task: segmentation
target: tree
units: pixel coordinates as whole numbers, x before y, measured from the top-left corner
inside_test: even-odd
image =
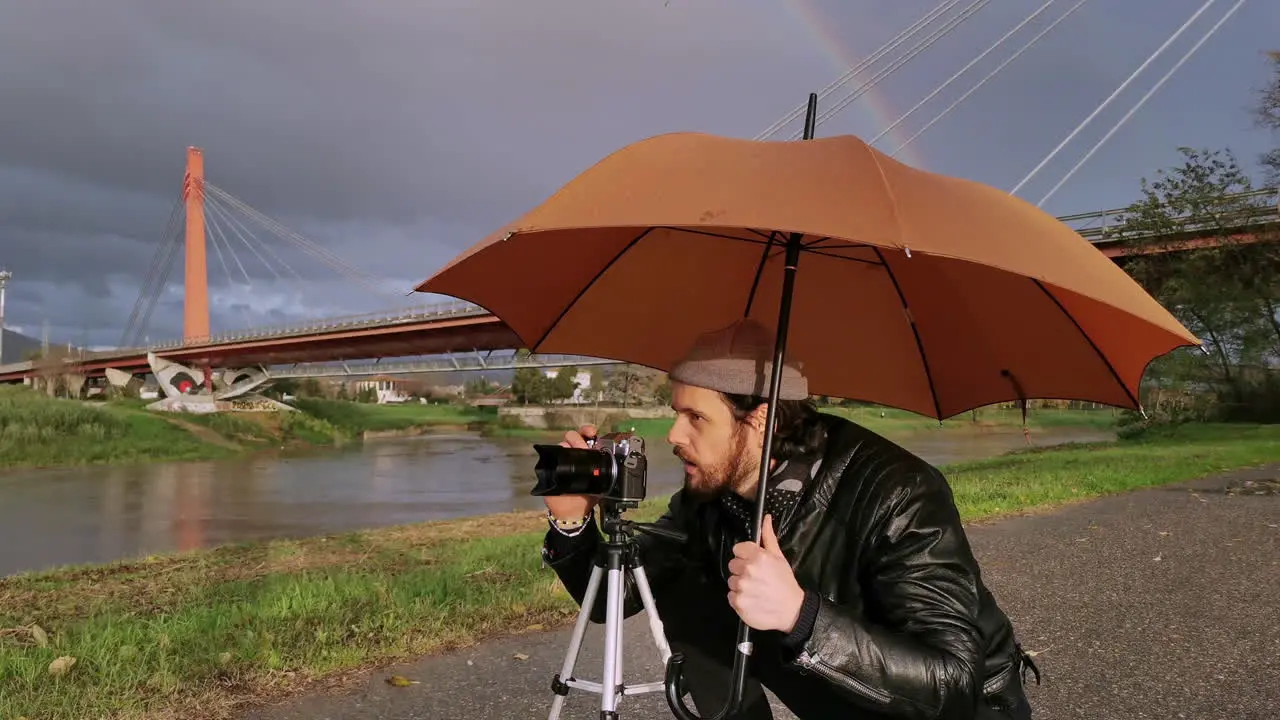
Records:
[[[1260,368],[1280,356],[1280,249],[1272,242],[1245,242],[1236,229],[1269,210],[1260,204],[1266,200],[1239,196],[1253,187],[1230,152],[1180,148],[1183,164],[1158,171],[1156,180],[1141,180],[1142,198],[1127,209],[1116,231],[1121,241],[1137,249],[1182,238],[1204,238],[1214,241],[1211,245],[1182,252],[1137,254],[1126,260],[1129,273],[1203,341],[1209,358],[1192,360],[1177,352],[1153,367],[1154,373],[1175,384],[1208,383],[1228,406],[1239,408],[1250,405],[1260,412],[1263,390],[1256,377],[1243,377],[1242,367]]]
[[[521,367],[514,370],[511,388],[513,398],[517,403],[539,405],[547,402],[549,398],[549,381],[539,369],[532,367]]]
[[[463,388],[464,396],[470,398],[486,396],[495,393],[498,389],[498,385],[483,376],[474,376],[465,381]]]
[[[565,366],[558,370],[555,377],[551,379],[548,395],[549,401],[563,401],[571,399],[579,388],[576,378],[579,371],[575,366]]]

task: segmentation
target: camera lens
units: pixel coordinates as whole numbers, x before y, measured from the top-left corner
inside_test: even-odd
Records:
[[[531,494],[535,496],[558,495],[603,495],[613,486],[615,471],[615,460],[609,452],[591,449],[566,448],[558,445],[535,445],[534,448],[538,455],[538,461],[535,467],[537,483]]]

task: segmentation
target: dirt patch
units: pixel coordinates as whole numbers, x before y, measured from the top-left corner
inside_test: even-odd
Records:
[[[1220,485],[1202,486],[1194,490],[1199,492],[1232,496],[1238,495],[1253,496],[1273,496],[1280,495],[1280,479],[1272,478],[1241,478],[1233,479]]]
[[[238,450],[243,449],[240,445],[226,438],[209,428],[177,418],[162,414],[157,414],[168,422],[182,428],[201,440],[210,444],[232,450]]]

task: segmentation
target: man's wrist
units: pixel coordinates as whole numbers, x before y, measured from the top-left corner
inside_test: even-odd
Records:
[[[820,605],[820,596],[813,590],[802,590],[801,602],[796,614],[796,618],[791,627],[786,633],[782,643],[794,649],[799,647],[810,638]]]

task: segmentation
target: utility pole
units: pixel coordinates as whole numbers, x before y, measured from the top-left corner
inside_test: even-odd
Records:
[[[4,358],[3,351],[5,328],[5,297],[7,285],[12,276],[11,272],[4,269],[0,269],[0,365],[4,364]]]

